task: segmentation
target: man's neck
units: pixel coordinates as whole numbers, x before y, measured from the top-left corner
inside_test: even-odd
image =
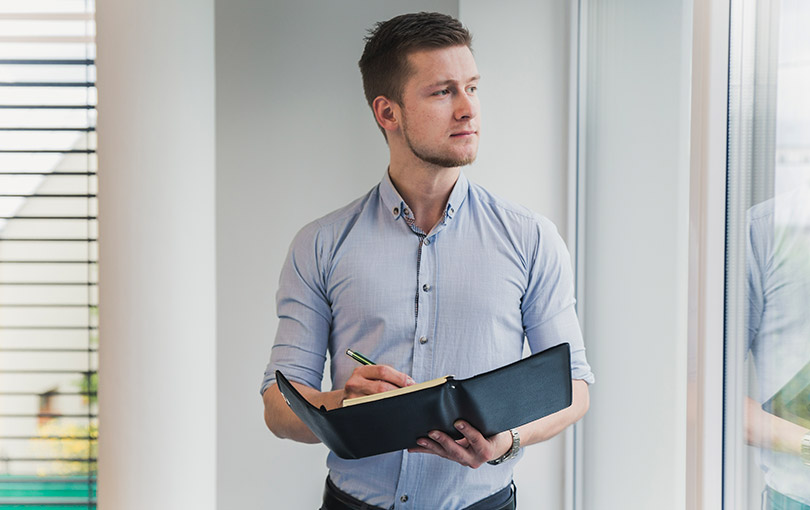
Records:
[[[460,174],[460,168],[444,168],[433,165],[395,165],[393,161],[389,167],[389,175],[394,186],[411,209],[414,216],[416,225],[427,234],[442,219],[451,192]]]

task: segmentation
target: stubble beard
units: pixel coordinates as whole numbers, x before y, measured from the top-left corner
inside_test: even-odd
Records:
[[[475,161],[477,154],[477,149],[472,155],[464,157],[452,157],[439,154],[434,154],[416,146],[410,139],[406,125],[403,125],[403,132],[404,138],[409,148],[416,157],[425,162],[443,168],[455,168],[469,165]]]

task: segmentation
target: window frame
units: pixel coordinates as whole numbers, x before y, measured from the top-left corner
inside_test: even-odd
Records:
[[[686,495],[687,507],[700,510],[723,508],[724,501],[723,492],[723,430],[725,267],[726,186],[727,152],[729,32],[730,0],[718,0],[709,2],[696,2],[693,7],[691,124],[690,141],[690,211],[688,294],[687,434]]]

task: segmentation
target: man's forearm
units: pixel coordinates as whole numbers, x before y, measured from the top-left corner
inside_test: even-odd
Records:
[[[750,445],[800,456],[801,450],[801,442],[808,429],[768,413],[762,409],[761,405],[747,396],[745,412],[745,428],[747,441]]]
[[[521,441],[521,445],[525,446],[545,441],[555,436],[569,426],[583,417],[589,407],[589,391],[588,384],[582,380],[572,380],[572,403],[568,408],[517,428]]]
[[[264,418],[268,428],[278,437],[306,443],[319,443],[320,441],[311,431],[295,414],[286,403],[276,384],[272,384],[265,392],[263,396],[264,404]],[[302,384],[293,382],[293,386],[311,403],[317,407],[324,406],[329,410],[342,406],[343,390],[338,390],[327,392],[322,392]]]

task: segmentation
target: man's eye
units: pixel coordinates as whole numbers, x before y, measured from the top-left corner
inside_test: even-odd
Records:
[[[439,96],[443,96],[449,94],[449,90],[448,89],[444,89],[442,90],[441,90],[434,92],[434,95]]]
[[[467,89],[469,93],[473,93],[476,92],[478,87],[476,86],[471,86]]]

